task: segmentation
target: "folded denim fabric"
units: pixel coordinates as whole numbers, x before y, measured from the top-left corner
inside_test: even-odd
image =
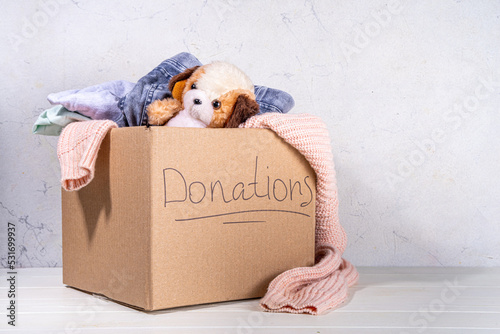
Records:
[[[254,85],[256,100],[259,105],[260,109],[259,114],[270,112],[284,113],[288,113],[295,105],[293,97],[289,94],[283,91],[276,89],[263,86]]]
[[[114,120],[119,127],[128,126],[139,126],[147,124],[147,107],[152,101],[171,97],[171,93],[168,88],[168,84],[171,78],[191,67],[202,65],[196,57],[188,53],[180,53],[164,61],[146,75],[140,79],[130,92],[121,98],[118,103],[118,107],[122,112],[121,118]]]
[[[84,121],[91,120],[91,118],[72,111],[67,110],[64,106],[58,105],[44,111],[38,118],[35,122],[32,131],[35,135],[36,134],[51,136],[59,136],[65,126],[73,122],[80,121]]]
[[[122,113],[117,105],[120,98],[128,93],[135,87],[134,83],[122,80],[118,80],[95,85],[82,89],[75,89],[49,94],[47,98],[50,103],[54,105],[62,105],[67,109],[71,111],[75,111],[89,117],[94,120],[114,120],[120,118]]]

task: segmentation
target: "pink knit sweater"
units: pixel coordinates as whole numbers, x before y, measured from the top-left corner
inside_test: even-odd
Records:
[[[297,268],[284,272],[272,281],[265,296],[261,300],[261,305],[266,311],[281,312],[319,314],[337,306],[348,297],[348,288],[357,282],[358,276],[355,267],[341,257],[346,247],[347,240],[345,232],[339,222],[338,215],[338,203],[336,178],[328,131],[326,125],[317,117],[305,114],[287,114],[268,113],[248,119],[242,126],[248,128],[269,128],[295,148],[306,158],[317,175],[316,220],[316,264],[312,267]]]
[[[103,139],[111,128],[116,128],[118,124],[109,120],[95,120],[93,121],[87,121],[71,123],[64,128],[59,138],[57,148],[57,152],[61,167],[61,183],[63,188],[68,191],[77,190],[87,185],[93,179],[96,161],[98,152]]]
[[[268,113],[250,118],[240,127],[253,128],[269,128],[295,148],[306,158],[317,175],[316,218],[316,264],[312,267],[295,268],[281,274],[270,283],[267,293],[261,300],[261,305],[266,311],[277,312],[320,314],[341,304],[348,297],[348,288],[357,282],[358,275],[356,268],[341,257],[346,247],[347,240],[345,232],[338,220],[338,202],[335,171],[327,127],[318,117],[305,114],[300,115]],[[117,125],[111,121],[86,121],[69,124],[63,131],[58,141],[58,155],[61,165],[62,185],[65,190],[77,190],[89,183],[93,179],[95,163],[100,144],[108,131]]]

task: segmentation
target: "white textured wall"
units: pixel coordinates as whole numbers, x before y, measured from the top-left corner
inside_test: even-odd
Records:
[[[37,116],[49,105],[45,97],[50,93],[120,79],[136,81],[163,60],[181,51],[191,52],[203,62],[227,60],[242,68],[258,84],[279,88],[291,93],[296,101],[295,113],[306,112],[321,116],[330,128],[338,175],[341,220],[348,234],[349,244],[345,256],[357,265],[500,266],[500,260],[500,109],[500,2],[496,1],[318,1],[140,1],[134,0],[96,1],[43,0],[39,1],[3,1],[0,17],[1,44],[0,123],[1,162],[0,187],[0,245],[1,264],[5,265],[6,222],[16,222],[19,266],[61,266],[61,230],[59,168],[56,156],[56,138],[31,135],[31,127]]]

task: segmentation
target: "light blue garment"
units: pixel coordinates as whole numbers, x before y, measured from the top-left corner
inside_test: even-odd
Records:
[[[99,84],[82,89],[69,90],[56,93],[49,94],[47,98],[52,105],[63,105],[67,110],[74,111],[89,117],[94,120],[115,120],[121,116],[122,112],[118,107],[118,101],[135,87],[135,83],[122,80],[116,80]]]
[[[92,119],[76,112],[70,111],[63,106],[62,105],[58,105],[44,111],[38,118],[34,124],[32,131],[34,134],[38,134],[50,136],[59,136],[65,126],[73,122],[78,121],[86,121]]]

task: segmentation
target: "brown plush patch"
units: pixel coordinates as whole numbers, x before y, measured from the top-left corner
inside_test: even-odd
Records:
[[[232,113],[237,100],[238,96],[247,91],[240,89],[238,90],[229,91],[221,96],[217,99],[221,102],[221,106],[218,110],[214,110],[211,122],[209,125],[210,128],[221,128],[225,126]]]
[[[147,108],[148,120],[149,125],[163,125],[180,111],[182,110],[182,106],[179,100],[171,98],[166,99],[153,101]]]
[[[172,92],[176,83],[180,81],[186,80],[201,66],[195,66],[185,70],[185,71],[176,75],[171,78],[169,82],[168,89]]]
[[[187,80],[184,80],[176,82],[173,88],[173,90],[171,90],[171,94],[173,98],[179,101],[182,101],[182,96],[185,86]]]
[[[182,95],[183,97],[185,93],[191,89],[192,84],[197,82],[201,76],[205,73],[205,69],[203,67],[199,67],[186,81],[185,86]]]
[[[259,106],[257,102],[246,95],[242,94],[238,96],[235,104],[234,109],[232,113],[225,126],[227,128],[237,128],[240,124],[244,122],[249,118],[259,113]]]
[[[209,128],[238,127],[240,123],[259,112],[259,106],[255,101],[255,96],[251,91],[243,89],[235,89],[224,94],[218,99],[221,103],[221,108],[214,111],[211,123],[209,124]],[[232,119],[232,122],[228,122]],[[238,124],[234,126],[237,122]]]

